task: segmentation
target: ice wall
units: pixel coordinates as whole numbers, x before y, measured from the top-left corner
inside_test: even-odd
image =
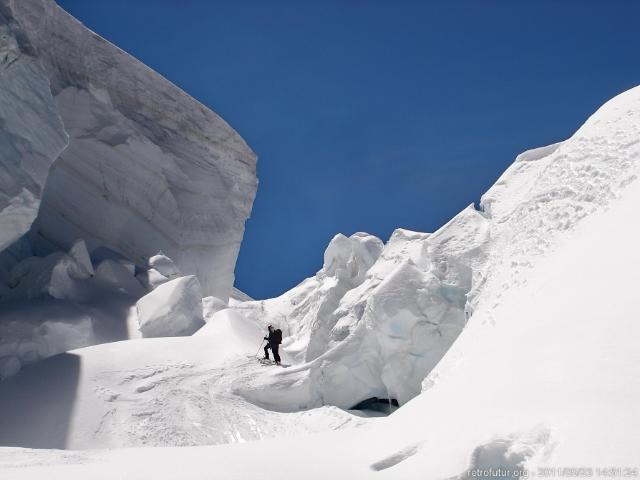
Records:
[[[48,74],[37,58],[37,54],[25,32],[13,17],[13,12],[4,1],[0,3],[0,252],[28,231],[36,217],[50,166],[67,144],[67,136],[50,90]]]
[[[56,138],[54,127],[61,127],[59,116],[69,137],[69,144],[50,171],[38,217],[29,236],[37,251],[67,250],[77,238],[85,239],[90,251],[100,246],[108,246],[141,265],[160,250],[173,259],[183,273],[197,275],[204,292],[226,300],[231,292],[235,262],[257,187],[255,171],[256,156],[237,133],[222,119],[151,69],[89,30],[50,0],[26,0],[18,2],[1,0],[2,10],[20,26],[21,38],[28,43],[33,60],[34,80],[47,87],[37,99],[47,107],[35,117],[54,133],[47,134],[58,142],[49,141],[43,148],[48,158],[56,158],[67,140],[62,130]],[[26,76],[18,72],[13,76],[22,80]],[[36,131],[35,126],[28,125],[27,131]]]
[[[510,291],[525,285],[534,266],[553,251],[585,219],[621,196],[627,186],[637,180],[640,151],[640,86],[607,101],[569,140],[522,153],[482,198],[479,210],[470,205],[432,235],[397,230],[378,256],[369,257],[339,236],[328,246],[323,270],[280,297],[260,302],[245,302],[234,307],[239,313],[256,322],[271,323],[283,329],[286,337],[281,351],[299,365],[289,368],[273,379],[237,388],[238,392],[261,406],[284,411],[333,404],[347,409],[370,397],[396,398],[402,405],[434,382],[433,378],[423,381],[451,347],[475,311],[483,310],[485,322],[493,322],[492,314],[510,295]],[[358,234],[349,239],[356,244],[368,235]]]
[[[371,235],[358,233],[348,237],[337,235],[326,249],[324,267],[315,275],[280,297],[260,302],[245,302],[234,307],[237,312],[255,322],[271,323],[282,329],[286,337],[281,349],[286,356],[301,364],[286,370],[276,381],[239,387],[236,392],[264,407],[282,411],[310,408],[327,404],[348,408],[372,397],[396,399],[403,404],[420,393],[423,379],[435,366],[463,329],[467,318],[467,295],[472,289],[475,276],[485,268],[490,237],[487,218],[470,206],[433,234],[413,232],[401,229],[395,231],[386,245]]]

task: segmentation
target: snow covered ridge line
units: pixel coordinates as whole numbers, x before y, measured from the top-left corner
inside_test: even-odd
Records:
[[[475,311],[485,306],[490,320],[492,310],[498,307],[511,289],[524,285],[536,260],[555,248],[587,216],[604,208],[637,178],[640,153],[640,86],[609,100],[567,141],[524,152],[482,197],[480,212],[472,204],[433,234],[426,234],[397,230],[386,245],[372,236],[360,232],[348,238],[338,234],[326,250],[324,267],[315,275],[278,298],[236,305],[237,312],[254,322],[279,325],[287,337],[282,350],[302,364],[279,374],[276,382],[239,388],[237,392],[265,408],[288,411],[328,404],[349,408],[371,397],[398,399],[402,405],[421,392],[423,380],[446,353]]]
[[[184,274],[196,274],[205,293],[226,300],[231,292],[236,258],[257,187],[255,155],[238,134],[220,117],[143,64],[89,30],[50,0],[0,0],[0,26],[6,33],[0,45],[7,61],[0,65],[3,83],[0,99],[0,119],[5,127],[0,143],[8,178],[0,177],[0,251],[32,227],[27,237],[38,255],[67,250],[76,239],[84,238],[90,251],[103,245],[115,250],[142,266],[159,250],[168,254]]]

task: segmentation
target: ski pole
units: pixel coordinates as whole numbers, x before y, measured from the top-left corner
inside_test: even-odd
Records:
[[[262,347],[262,344],[263,346],[265,340],[263,339],[259,347],[254,356],[257,357],[259,352]]]

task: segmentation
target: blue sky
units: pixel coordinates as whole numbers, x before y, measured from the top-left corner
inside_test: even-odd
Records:
[[[258,172],[260,184],[252,216],[248,223],[236,271],[236,285],[257,299],[278,295],[321,267],[324,248],[336,232],[367,231],[386,240],[395,227],[432,232],[485,191],[521,151],[559,141],[571,135],[597,107],[616,94],[640,83],[639,36],[640,1],[614,1],[344,1],[80,0],[59,0],[60,5],[95,31],[126,50],[220,114],[241,134],[259,156]]]

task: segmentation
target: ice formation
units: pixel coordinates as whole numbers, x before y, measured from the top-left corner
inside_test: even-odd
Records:
[[[635,89],[618,96],[605,105],[567,141],[522,153],[482,198],[479,211],[471,205],[432,235],[397,230],[379,255],[359,257],[343,236],[337,236],[327,249],[324,267],[318,274],[276,299],[242,303],[234,307],[241,314],[263,324],[271,323],[281,326],[288,337],[281,350],[303,363],[284,372],[275,385],[268,382],[238,389],[239,393],[267,408],[287,411],[327,404],[348,408],[368,398],[393,398],[403,404],[420,393],[423,380],[448,350],[463,329],[468,318],[481,306],[498,306],[508,290],[524,283],[527,272],[563,235],[573,230],[580,220],[601,208],[617,197],[622,188],[636,179],[639,129],[637,120],[639,90]],[[367,238],[365,234],[357,234],[356,238]]]
[[[17,367],[70,349],[101,342],[140,337],[135,302],[161,284],[184,275],[196,275],[205,294],[214,295],[226,306],[234,280],[233,271],[244,228],[256,192],[255,155],[229,124],[143,64],[89,30],[49,0],[0,1],[0,228],[0,359],[4,348],[12,360],[3,360],[3,378],[16,371]],[[68,340],[47,332],[67,332]],[[39,345],[34,350],[18,345]]]
[[[486,261],[489,236],[487,219],[470,206],[432,235],[397,229],[386,245],[373,236],[359,233],[349,237],[337,235],[326,249],[324,266],[319,272],[279,298],[258,302],[246,302],[235,307],[240,314],[257,322],[279,325],[287,337],[282,350],[303,364],[287,370],[277,385],[260,385],[238,391],[259,404],[269,408],[288,411],[328,404],[348,408],[372,397],[395,399],[403,404],[420,393],[422,380],[437,363],[459,334],[466,322],[467,294],[472,290],[472,276],[480,274]]]
[[[68,253],[73,261],[69,266],[69,273],[72,278],[79,280],[83,280],[92,277],[95,273],[92,262],[85,243],[83,239],[79,239],[73,243]]]
[[[50,0],[2,1],[0,7],[3,29],[3,85],[0,100],[3,121],[2,162],[6,166],[0,178],[0,250],[26,232],[41,205],[29,238],[39,253],[68,249],[77,238],[83,238],[90,250],[107,245],[142,266],[160,250],[169,255],[184,275],[196,274],[205,293],[227,300],[232,289],[235,261],[256,190],[255,155],[229,124],[146,66],[84,27]]]
[[[149,265],[150,269],[153,269],[163,276],[168,279],[176,278],[182,275],[180,271],[175,264],[170,258],[160,252],[159,254],[152,256],[149,260]]]
[[[128,478],[199,478],[214,469],[233,479],[261,476],[265,464],[284,457],[277,470],[285,478],[372,478],[411,479],[520,478],[527,472],[542,476],[636,476],[640,430],[640,359],[638,347],[637,286],[640,282],[640,229],[638,225],[640,138],[640,86],[613,99],[592,116],[574,136],[561,144],[524,153],[483,197],[481,212],[468,208],[433,235],[398,231],[362,277],[359,268],[338,268],[341,280],[362,279],[337,302],[347,308],[326,316],[357,319],[356,299],[368,297],[359,324],[340,341],[337,328],[326,333],[333,345],[307,363],[305,356],[311,339],[313,310],[324,303],[339,277],[317,275],[275,300],[242,303],[216,313],[196,336],[106,345],[78,351],[83,366],[67,432],[61,433],[61,446],[75,447],[134,433],[117,429],[118,425],[132,425],[138,445],[170,438],[204,443],[224,430],[233,446],[69,452],[0,449],[0,464],[12,478],[36,478],[45,468],[49,479],[111,478],[113,471],[126,471]],[[385,338],[390,324],[410,325],[413,320],[399,301],[407,301],[410,312],[431,305],[447,319],[470,315],[459,336],[422,383],[422,391],[389,417],[350,429],[323,422],[324,433],[269,442],[242,442],[246,437],[286,423],[285,431],[300,433],[301,424],[329,407],[282,414],[248,405],[246,398],[281,411],[294,406],[291,397],[308,402],[315,388],[325,388],[322,375],[311,381],[313,369],[355,368],[345,342],[374,344],[375,349],[361,351],[363,364],[384,353],[383,346],[406,338]],[[0,441],[31,445],[51,437],[49,428],[28,432],[19,417],[50,410],[65,395],[58,390],[54,402],[40,391],[51,391],[32,379],[52,371],[57,386],[69,371],[49,361],[35,365],[30,377],[18,375],[0,387]],[[282,370],[253,368],[230,350],[254,353],[250,340],[264,333],[264,323],[277,321],[292,335],[287,347],[298,365]],[[458,290],[440,289],[426,304],[407,297],[447,284],[467,290],[464,310]],[[287,325],[282,314],[295,311],[298,322]],[[376,382],[385,369],[379,368],[367,380]],[[25,408],[15,411],[2,405],[14,405],[23,400]],[[359,391],[363,385],[344,384],[345,391]],[[207,417],[206,413],[221,405],[220,416]],[[366,265],[356,253],[350,265]],[[340,265],[346,266],[351,253],[340,256]],[[308,365],[324,357],[325,367]],[[213,356],[218,368],[206,370]],[[376,270],[384,277],[378,283],[372,271]],[[381,314],[377,324],[369,314]],[[220,427],[219,419],[234,419]],[[348,354],[327,356],[332,350]],[[180,366],[176,356],[190,363]],[[157,340],[171,342],[151,346]]]
[[[18,373],[14,366],[28,364],[76,348],[102,342],[120,340],[137,336],[125,325],[134,321],[128,310],[134,305],[137,298],[145,294],[145,290],[133,276],[127,262],[121,263],[112,259],[102,260],[95,269],[82,239],[77,239],[68,252],[55,252],[44,257],[29,256],[16,264],[5,275],[4,282],[5,288],[0,290],[0,359],[11,357],[11,369],[5,369],[2,377],[7,378],[10,373]]]
[[[37,478],[45,467],[48,478],[111,478],[114,472],[126,472],[127,478],[199,478],[215,469],[230,478],[257,478],[278,457],[279,475],[288,478],[395,478],[464,479],[483,469],[509,469],[503,478],[516,478],[539,467],[592,469],[616,465],[632,476],[640,440],[640,359],[636,316],[640,258],[637,206],[640,201],[640,86],[605,103],[569,140],[523,153],[481,199],[479,209],[469,206],[433,234],[396,230],[386,244],[369,234],[337,235],[326,249],[322,270],[279,298],[255,302],[233,289],[227,262],[248,206],[234,195],[252,195],[253,155],[220,119],[196,108],[191,114],[211,120],[212,137],[193,145],[193,117],[159,118],[137,82],[144,76],[162,102],[192,102],[168,84],[77,24],[51,3],[37,0],[19,3],[3,1],[0,12],[13,29],[7,38],[24,39],[14,29],[25,28],[30,48],[42,61],[70,142],[51,173],[32,238],[41,250],[57,243],[65,248],[42,258],[28,255],[11,268],[9,294],[45,303],[37,315],[64,306],[60,321],[29,324],[32,306],[18,305],[10,321],[0,321],[0,334],[13,340],[0,344],[0,438],[1,445],[52,448],[78,448],[237,444],[224,447],[93,451],[78,453],[0,449],[0,468],[14,478]],[[222,131],[232,136],[215,156],[226,171],[215,173],[234,215],[230,234],[222,239],[202,230],[202,167],[187,163],[200,147],[209,153]],[[202,326],[193,337],[132,340],[80,349],[24,367],[57,349],[95,340],[97,323],[75,300],[88,301],[108,291],[110,308],[120,299],[123,330],[142,330],[143,336],[173,335]],[[284,329],[283,369],[261,365],[254,357],[267,323]],[[53,227],[68,211],[60,192],[74,185],[82,205],[100,210],[106,222],[98,226],[81,210],[76,213],[81,228]],[[382,421],[365,420],[343,410],[372,397],[397,399],[403,407]],[[105,162],[106,144],[135,165],[131,157],[166,160],[170,166],[159,175],[166,189],[115,159]],[[195,259],[220,267],[223,284],[193,270]],[[123,233],[119,219],[124,217],[138,234],[114,243],[109,235]],[[79,63],[78,41],[104,62]],[[215,254],[190,249],[203,238],[220,247]],[[161,206],[152,226],[142,197]],[[88,172],[99,172],[100,186],[76,181]],[[182,226],[171,221],[173,212],[193,213]],[[194,273],[212,282],[201,294]],[[128,70],[121,78],[109,78],[106,68]],[[239,188],[231,193],[226,182],[237,173]],[[60,44],[44,45],[53,32],[60,32]],[[289,434],[277,442],[244,442]],[[32,339],[18,329],[43,329]],[[70,53],[58,63],[51,61],[63,48]],[[132,192],[129,176],[143,188]],[[189,238],[174,238],[179,229]],[[302,438],[299,433],[325,432]]]
[[[0,301],[13,300],[29,300],[46,296],[62,300],[78,300],[82,298],[82,282],[92,277],[95,273],[83,240],[79,239],[72,246],[68,253],[56,252],[43,257],[30,256],[16,264],[8,273],[6,281],[9,288],[4,292],[4,297],[0,292]]]
[[[202,302],[202,290],[196,276],[186,276],[174,279],[159,286],[153,291],[141,298],[136,305],[138,313],[138,321],[142,335],[146,338],[155,337],[191,335],[204,325]]]
[[[172,279],[182,276],[182,274],[171,258],[161,253],[159,253],[149,258],[148,265],[148,269],[140,272],[136,276],[141,284],[145,286],[147,289],[152,290]]]
[[[32,44],[15,18],[9,2],[1,1],[0,6],[0,75],[2,86],[0,90],[0,252],[28,231],[36,217],[50,166],[67,144],[67,135],[50,89],[48,73],[41,63]]]
[[[247,294],[240,290],[235,287],[233,287],[229,300],[229,303],[234,303],[234,304],[255,300]]]

